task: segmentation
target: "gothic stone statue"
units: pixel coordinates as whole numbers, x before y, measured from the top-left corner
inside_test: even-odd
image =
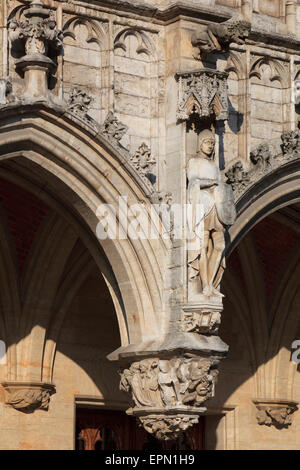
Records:
[[[225,246],[225,233],[226,227],[232,225],[236,217],[233,193],[231,187],[224,182],[218,165],[214,162],[215,137],[211,130],[205,129],[199,135],[198,153],[189,160],[187,172],[188,182],[188,202],[193,211],[189,223],[193,242],[192,247],[188,252],[189,280],[201,282],[199,292],[208,297],[213,296],[222,296],[219,290],[219,286],[225,266],[223,254]]]

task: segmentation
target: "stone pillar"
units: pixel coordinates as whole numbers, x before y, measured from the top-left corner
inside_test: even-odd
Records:
[[[55,69],[55,64],[52,59],[48,57],[50,50],[58,52],[62,45],[63,34],[56,27],[56,20],[50,15],[50,11],[44,7],[40,0],[33,0],[29,8],[24,11],[24,18],[18,21],[13,20],[9,24],[11,44],[21,43],[24,48],[25,55],[18,59],[15,63],[17,69],[24,73],[25,87],[24,98],[46,99],[48,96],[48,74]]]
[[[286,24],[288,33],[295,35],[296,33],[296,5],[294,0],[288,0],[286,3]]]
[[[253,6],[252,1],[253,0],[242,0],[242,13],[244,21],[251,23],[252,19]]]

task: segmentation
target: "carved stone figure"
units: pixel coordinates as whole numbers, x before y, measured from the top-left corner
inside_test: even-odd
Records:
[[[159,438],[175,438],[178,434],[198,420],[197,415],[205,410],[204,403],[213,396],[216,377],[218,372],[216,368],[218,359],[198,357],[190,354],[186,356],[175,357],[171,359],[148,358],[132,363],[129,368],[125,368],[121,373],[120,389],[131,394],[134,406],[128,413],[139,417],[146,430],[154,434]],[[178,419],[178,410],[185,415],[185,420]]]
[[[54,386],[47,384],[39,384],[41,385],[34,384],[30,385],[15,382],[17,383],[3,383],[4,388],[5,388],[8,395],[7,398],[6,403],[16,409],[26,413],[30,413],[37,409],[47,410],[49,405],[51,395],[53,394],[55,390]]]
[[[192,215],[190,223],[190,231],[193,237],[193,249],[188,251],[189,280],[194,281],[200,281],[202,294],[208,297],[221,295],[218,289],[225,266],[224,262],[223,253],[225,246],[225,227],[232,225],[236,218],[236,214],[232,191],[230,187],[224,183],[218,166],[214,160],[215,137],[209,129],[204,129],[199,136],[199,150],[196,156],[190,159],[187,170],[188,184],[188,202],[192,208]]]
[[[154,434],[157,439],[164,440],[172,440],[176,439],[185,431],[194,424],[198,423],[199,418],[197,415],[193,415],[177,414],[176,416],[160,415],[152,415],[145,417],[141,417],[140,420],[145,430],[151,434]]]
[[[269,426],[273,425],[278,428],[287,427],[292,424],[292,419],[291,414],[298,408],[294,405],[289,405],[279,406],[281,405],[265,406],[257,405],[258,408],[257,417],[258,424],[263,425]]]
[[[159,386],[161,390],[163,403],[168,406],[174,405],[179,399],[179,381],[174,369],[169,361],[165,360],[160,360],[158,364],[159,366],[158,380]]]
[[[198,31],[193,33],[192,38],[192,45],[200,51],[194,55],[195,60],[200,58],[212,52],[225,51],[231,42],[235,42],[242,45],[249,34],[251,27],[250,23],[243,21],[230,21],[222,24],[210,24],[207,26],[201,26]]]

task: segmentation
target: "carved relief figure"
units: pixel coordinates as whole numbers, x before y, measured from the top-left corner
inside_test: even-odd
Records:
[[[188,202],[192,208],[191,226],[190,230],[193,236],[193,249],[188,252],[189,280],[200,281],[203,295],[208,296],[222,296],[218,289],[225,266],[223,255],[225,244],[225,232],[226,226],[232,225],[236,216],[232,189],[224,183],[218,166],[214,160],[215,138],[211,130],[205,129],[199,135],[199,149],[195,157],[191,158],[188,164],[187,174],[188,180]]]
[[[179,397],[179,381],[176,374],[175,369],[168,360],[160,360],[158,364],[159,366],[158,381],[162,394],[162,399],[165,405],[174,405],[178,401]]]

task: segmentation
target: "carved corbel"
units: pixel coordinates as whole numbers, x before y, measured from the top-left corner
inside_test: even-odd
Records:
[[[218,335],[219,327],[221,322],[222,302],[218,304],[212,302],[208,303],[203,303],[198,305],[194,305],[191,303],[183,307],[183,314],[182,319],[180,322],[183,331],[188,332],[209,335]]]
[[[292,415],[298,408],[296,402],[284,400],[280,401],[274,400],[253,400],[254,404],[255,404],[257,409],[257,413],[256,417],[259,425],[274,426],[279,429],[286,428],[292,424]]]
[[[120,373],[121,377],[120,389],[131,394],[132,406],[127,413],[138,418],[146,430],[159,439],[168,440],[177,438],[180,434],[198,421],[199,415],[206,411],[205,402],[214,395],[215,384],[218,373],[217,367],[220,358],[200,356],[193,354],[184,354],[175,357],[157,356],[133,362],[128,368],[123,368]]]
[[[31,413],[37,409],[48,410],[51,395],[55,392],[55,387],[53,384],[28,382],[6,382],[1,384],[6,392],[6,404],[11,406],[17,410],[27,413]]]
[[[176,73],[176,78],[179,83],[179,89],[177,115],[177,119],[181,121],[188,120],[191,115],[195,114],[200,118],[212,118],[218,120],[227,120],[229,112],[228,105],[228,94],[227,81],[228,73],[224,72],[213,71],[208,69],[203,69],[192,72],[182,73]]]

